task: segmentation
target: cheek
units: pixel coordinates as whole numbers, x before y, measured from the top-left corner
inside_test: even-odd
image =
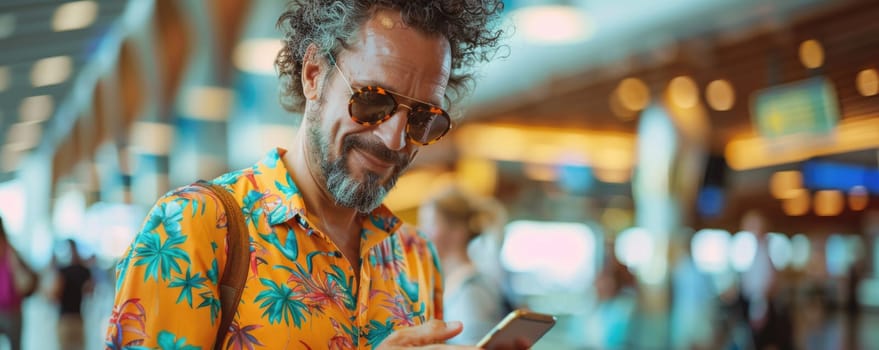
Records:
[[[319,116],[319,123],[322,129],[326,131],[326,135],[331,141],[337,136],[355,131],[361,126],[351,121],[348,110],[348,100],[350,96],[342,95],[338,93],[326,92],[321,98],[314,111],[314,115]],[[327,90],[332,91],[332,89]]]

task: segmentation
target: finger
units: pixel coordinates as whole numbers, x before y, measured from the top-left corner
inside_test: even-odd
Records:
[[[421,325],[402,329],[393,332],[383,343],[391,345],[428,345],[443,342],[448,339],[453,337],[461,332],[463,328],[462,323],[457,321],[449,322],[444,322],[440,320],[431,320]]]

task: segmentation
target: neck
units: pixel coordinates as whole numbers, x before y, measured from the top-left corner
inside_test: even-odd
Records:
[[[309,221],[316,224],[321,231],[328,236],[341,248],[349,247],[354,243],[359,244],[359,238],[360,216],[355,209],[338,206],[332,196],[325,187],[326,180],[319,176],[321,169],[311,169],[319,165],[311,165],[308,158],[310,154],[316,154],[309,148],[305,131],[307,127],[303,126],[298,137],[299,145],[284,156],[284,160],[290,173],[302,195],[306,208]]]

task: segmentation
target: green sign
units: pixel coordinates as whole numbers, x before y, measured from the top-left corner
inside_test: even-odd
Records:
[[[792,83],[772,87],[756,92],[752,101],[752,113],[759,132],[763,137],[770,138],[798,134],[827,134],[833,130],[839,119],[839,110],[837,97],[833,86],[829,79],[822,77],[817,77]]]

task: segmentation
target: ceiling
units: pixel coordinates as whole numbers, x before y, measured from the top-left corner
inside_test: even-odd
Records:
[[[715,79],[726,79],[732,83],[739,101],[728,111],[709,111],[714,137],[713,149],[719,153],[732,137],[752,132],[748,98],[755,92],[773,85],[796,81],[819,75],[828,76],[836,86],[842,117],[858,117],[879,112],[879,107],[874,98],[861,96],[855,88],[855,76],[862,69],[879,65],[876,60],[879,55],[879,23],[873,19],[879,14],[879,7],[875,2],[861,1],[813,12],[803,11],[783,27],[751,28],[735,35],[720,31],[680,39],[666,49],[671,51],[664,59],[656,59],[651,52],[635,52],[612,63],[594,67],[586,66],[562,75],[551,73],[525,90],[506,94],[488,102],[476,104],[470,111],[474,119],[543,125],[633,131],[637,123],[633,120],[622,120],[614,114],[608,101],[610,96],[624,78],[637,77],[643,80],[654,94],[661,93],[672,78],[682,75],[691,76],[700,87]],[[815,71],[804,68],[798,59],[798,46],[802,41],[817,38],[826,51],[827,63]],[[558,69],[556,64],[546,64],[546,72]],[[521,67],[532,67],[540,64],[522,64]]]
[[[697,9],[682,17],[671,16],[652,24],[648,21],[617,41],[624,49],[615,48],[598,35],[594,40],[567,47],[550,47],[519,43],[528,49],[513,48],[512,52],[525,51],[524,55],[493,63],[478,88],[476,102],[470,109],[468,119],[484,122],[570,129],[602,130],[635,134],[638,127],[638,115],[622,117],[615,112],[611,98],[624,78],[638,78],[645,83],[652,96],[663,96],[673,77],[689,76],[701,90],[715,79],[726,79],[735,89],[736,101],[731,109],[720,111],[703,106],[710,129],[708,137],[708,152],[722,159],[731,139],[759,136],[753,124],[750,100],[764,88],[824,75],[832,82],[839,104],[841,124],[879,118],[879,96],[863,96],[856,88],[856,77],[862,69],[879,68],[879,5],[876,1],[790,2],[778,1],[757,6],[753,3],[727,4],[727,11]],[[846,210],[842,216],[827,218],[788,216],[782,210],[781,202],[768,194],[770,178],[776,171],[801,169],[802,163],[793,161],[757,169],[725,172],[730,207],[725,216],[700,223],[714,227],[736,228],[737,219],[744,210],[757,208],[778,219],[775,223],[788,229],[805,231],[818,228],[858,232],[861,228],[860,213]],[[876,169],[879,153],[874,144],[871,148],[821,155],[815,159]],[[814,69],[805,68],[799,57],[800,44],[809,39],[816,39],[823,46],[824,64]],[[648,44],[656,36],[670,38],[657,48]],[[803,140],[809,148],[827,140],[817,137]],[[681,19],[699,16],[700,27]],[[879,208],[873,200],[869,207]],[[610,195],[627,193],[621,190]]]
[[[627,69],[628,59],[634,55],[642,56],[641,64],[655,64],[667,59],[682,40],[708,35],[726,37],[741,37],[767,28],[782,27],[792,20],[806,14],[821,12],[831,5],[837,6],[848,1],[812,0],[715,0],[711,1],[691,0],[628,0],[606,1],[584,0],[554,1],[540,0],[506,1],[508,14],[528,6],[552,4],[569,4],[580,10],[584,20],[590,22],[593,34],[581,41],[560,44],[530,41],[515,33],[515,28],[509,42],[509,55],[503,55],[485,67],[472,100],[474,105],[481,106],[495,100],[526,93],[533,96],[541,96],[541,91],[534,90],[535,84],[560,80],[573,74],[586,81],[594,79],[577,73],[600,67],[618,72]]]
[[[31,150],[38,147],[52,119],[70,98],[78,76],[82,75],[84,69],[96,60],[101,42],[111,36],[118,19],[126,8],[128,1],[112,0],[102,0],[91,2],[75,2],[52,0],[5,0],[0,3],[0,59],[0,143],[3,147],[3,152],[0,173],[14,169],[19,152]]]

